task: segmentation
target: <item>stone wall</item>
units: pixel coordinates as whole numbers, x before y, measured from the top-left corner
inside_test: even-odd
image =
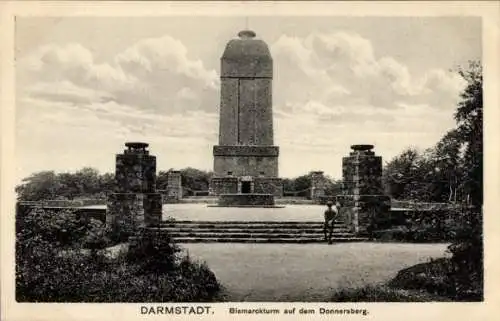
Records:
[[[85,199],[63,200],[42,200],[37,202],[33,202],[33,205],[37,205],[43,207],[71,207],[71,208],[91,206],[102,205],[106,205],[106,199],[104,198],[94,199]]]
[[[219,198],[218,206],[223,206],[274,206],[274,196],[271,194],[222,194]]]
[[[279,148],[275,146],[214,146],[213,152],[214,158],[214,174],[219,177],[230,176],[257,176],[278,177],[278,164]]]
[[[238,193],[238,178],[236,177],[215,177],[211,179],[210,193],[211,195],[230,194]]]
[[[254,193],[267,194],[272,194],[277,197],[283,197],[283,183],[282,179],[278,178],[266,177],[253,177],[254,189]]]
[[[236,156],[247,157],[251,156],[260,157],[279,157],[279,147],[275,146],[266,146],[244,145],[239,146],[237,145],[218,145],[213,147],[213,156]]]
[[[278,177],[278,157],[256,157],[248,156],[250,157],[238,156],[214,156],[214,173],[218,176],[257,176]]]
[[[252,177],[250,182],[252,187],[252,193],[263,194],[272,194],[277,197],[283,197],[283,184],[282,179],[278,178],[268,177]],[[242,177],[214,177],[211,181],[210,191],[211,195],[232,194],[240,193],[240,189],[239,185],[241,184]]]
[[[58,207],[45,206],[40,203],[36,204],[30,204],[27,202],[16,202],[16,215],[25,215],[29,213],[32,209],[39,208],[48,211],[52,211],[57,213],[64,211],[70,211],[74,213],[77,220],[83,219],[88,220],[93,219],[98,220],[104,223],[106,222],[106,208],[89,208],[67,207]]]

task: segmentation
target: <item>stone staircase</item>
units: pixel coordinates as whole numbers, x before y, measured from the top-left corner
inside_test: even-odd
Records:
[[[303,221],[299,222],[287,221],[164,221],[158,226],[159,232],[164,232],[169,234],[175,242],[180,243],[291,243],[315,243],[324,242],[323,226],[323,222]],[[333,242],[356,242],[368,240],[365,238],[358,237],[351,233],[347,227],[343,222],[337,222],[334,227]]]

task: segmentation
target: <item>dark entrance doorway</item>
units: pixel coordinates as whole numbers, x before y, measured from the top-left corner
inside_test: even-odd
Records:
[[[246,193],[251,193],[251,182],[247,181],[243,181],[241,184],[241,193],[248,194]]]

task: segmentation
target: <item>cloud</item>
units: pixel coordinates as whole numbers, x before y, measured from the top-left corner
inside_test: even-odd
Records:
[[[215,71],[205,69],[201,60],[193,60],[188,58],[188,50],[180,41],[169,36],[165,36],[160,38],[154,38],[142,40],[127,49],[116,57],[115,61],[124,69],[135,74],[139,74],[145,72],[152,73],[157,70],[164,71],[168,71],[173,74],[185,76],[191,79],[195,79],[214,89],[217,84],[217,75]]]
[[[164,170],[172,167],[182,168],[188,165],[208,169],[211,163],[209,158],[211,145],[217,138],[217,119],[214,114],[198,111],[176,114],[158,115],[126,105],[121,105],[113,101],[88,104],[83,106],[71,104],[65,101],[49,101],[44,98],[25,98],[18,101],[18,108],[23,111],[16,114],[16,157],[19,177],[26,177],[30,172],[50,169],[61,170],[75,170],[85,166],[92,166],[103,172],[114,171],[114,155],[122,150],[125,141],[144,141],[149,143],[152,154],[158,156],[158,170]]]
[[[218,87],[217,73],[213,70],[207,70],[199,59],[189,58],[187,50],[181,42],[169,36],[142,40],[117,54],[111,61],[99,63],[95,62],[92,53],[80,44],[45,45],[20,61],[20,69],[19,76],[27,95],[45,95],[47,99],[63,99],[81,104],[102,101],[102,97],[137,108],[159,113],[172,112],[176,113],[188,110],[202,110],[215,112]],[[100,98],[91,93],[82,102],[82,94],[86,90],[88,94],[92,91],[101,93]],[[61,91],[57,85],[52,90],[49,86],[63,84]],[[79,90],[70,90],[70,87],[79,88]],[[35,82],[35,88],[29,85]]]
[[[375,144],[377,153],[387,159],[399,153],[404,147],[414,144],[425,147],[433,146],[446,129],[454,125],[452,113],[464,84],[457,75],[443,70],[418,70],[418,75],[393,56],[377,57],[376,52],[370,41],[356,34],[340,32],[326,34],[314,33],[302,38],[282,35],[271,47],[276,68],[275,91],[276,140],[281,149],[280,169],[285,171],[306,172],[314,168],[331,171],[338,176],[342,157],[348,154],[350,145],[364,143]]]
[[[128,74],[134,75],[138,80],[135,90],[120,93],[118,101],[139,106],[161,112],[182,112],[188,110],[201,110],[215,112],[218,98],[218,77],[216,71],[206,69],[201,59],[191,59],[188,55],[188,50],[180,41],[168,36],[142,40],[117,55],[113,62]]]
[[[370,41],[355,33],[336,32],[327,34],[313,33],[306,37],[300,38],[283,35],[270,47],[277,65],[277,76],[276,91],[287,94],[277,95],[276,106],[284,113],[291,111],[288,107],[294,104],[301,104],[310,112],[315,112],[307,107],[311,105],[323,107],[316,109],[317,115],[336,114],[341,106],[351,106],[343,119],[355,119],[362,121],[367,118],[373,119],[373,114],[366,117],[356,109],[356,105],[371,106],[374,110],[397,109],[400,101],[416,104],[430,101],[433,107],[449,109],[456,107],[456,100],[463,84],[457,75],[441,70],[429,70],[420,77],[413,75],[405,65],[392,57],[378,57]],[[378,117],[386,122],[388,117]]]
[[[351,122],[378,121],[387,122],[396,120],[384,110],[400,108],[398,103],[418,104],[429,103],[434,107],[447,109],[454,108],[458,92],[464,87],[459,76],[440,70],[429,70],[420,78],[413,76],[405,65],[391,57],[378,58],[370,41],[354,33],[337,32],[328,34],[314,33],[302,38],[281,35],[271,46],[276,68],[274,87],[274,105],[278,117],[299,113],[314,116],[317,120]],[[159,38],[143,39],[118,53],[109,61],[97,63],[94,59],[91,51],[79,44],[45,45],[19,63],[24,95],[81,105],[113,101],[119,105],[124,105],[155,114],[173,114],[199,110],[216,114],[219,96],[217,71],[205,68],[201,59],[190,57],[188,50],[181,41],[170,36],[164,36]]]
[[[50,101],[58,101],[71,103],[77,105],[83,105],[101,101],[112,100],[114,99],[112,94],[108,92],[79,86],[69,81],[58,81],[54,82],[47,82],[37,83],[25,89],[29,96],[41,98]]]
[[[208,168],[212,167],[211,146],[217,143],[218,127],[219,82],[217,72],[206,67],[201,57],[190,51],[181,41],[170,36],[139,40],[106,61],[98,61],[92,51],[77,43],[44,45],[17,62],[17,135],[24,166],[33,170],[54,166],[79,168],[84,161],[87,165],[102,164],[100,169],[113,168],[112,161],[99,155],[111,155],[119,151],[126,140],[144,140],[151,143],[154,153],[165,155],[160,163],[163,168],[193,166]],[[395,57],[379,57],[371,41],[355,33],[335,32],[331,33],[312,33],[304,38],[283,35],[270,45],[274,63],[273,101],[276,144],[281,146],[280,167],[284,173],[306,172],[313,168],[340,168],[338,163],[353,143],[374,143],[381,154],[389,157],[417,139],[419,144],[431,146],[453,122],[451,115],[464,82],[455,74],[439,69],[412,71]],[[46,152],[61,156],[55,161]],[[300,164],[294,160],[306,157]]]

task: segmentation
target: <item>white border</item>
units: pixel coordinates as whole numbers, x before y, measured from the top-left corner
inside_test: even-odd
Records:
[[[370,303],[334,304],[338,306],[370,309],[370,316],[349,316],[349,319],[364,318],[388,320],[427,320],[434,319],[471,320],[498,320],[499,307],[494,304],[500,301],[498,288],[499,280],[499,214],[494,202],[499,199],[499,173],[500,161],[498,149],[499,127],[498,123],[500,102],[499,96],[500,54],[499,45],[500,25],[499,21],[500,5],[497,1],[483,2],[447,2],[279,2],[242,3],[230,2],[190,2],[186,3],[158,2],[47,2],[20,2],[0,2],[1,26],[1,69],[1,172],[1,263],[2,320],[132,320],[146,318],[139,313],[140,304],[19,304],[14,301],[14,183],[14,152],[15,148],[14,135],[15,104],[14,97],[14,16],[145,16],[192,15],[227,16],[239,15],[354,16],[477,16],[483,17],[483,48],[484,80],[485,158],[484,168],[485,176],[485,266],[486,282],[484,303]],[[326,304],[308,303],[259,303],[211,304],[216,314],[200,318],[218,320],[235,317],[248,318],[241,315],[228,315],[228,307],[254,307],[265,306],[269,308],[308,307],[320,307]],[[163,315],[150,318],[168,318],[197,319],[197,316],[171,316]],[[287,318],[284,314],[267,318],[280,319]],[[314,318],[341,318],[341,316],[319,316]]]

